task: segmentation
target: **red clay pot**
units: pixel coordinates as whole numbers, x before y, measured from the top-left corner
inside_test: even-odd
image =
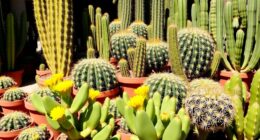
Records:
[[[104,102],[104,101],[107,97],[111,99],[117,97],[117,96],[119,92],[119,87],[106,91],[100,92],[100,94],[96,99],[96,101],[98,101],[102,103]],[[74,86],[73,88],[73,94],[75,97],[78,91]]]
[[[112,57],[110,59],[110,64],[115,65],[113,66],[117,67],[118,62],[116,58]]]
[[[51,71],[49,70],[36,70],[36,74],[39,76],[42,76],[51,75]]]
[[[9,102],[11,101],[5,101],[1,99],[0,100],[0,106],[2,107],[3,113],[3,114],[7,114],[15,111],[21,111],[28,114],[28,112],[25,108],[24,104],[24,100],[18,100]]]
[[[123,90],[123,92],[127,92],[130,98],[131,97],[135,95],[134,93],[134,90],[143,84],[147,77],[134,78],[130,77],[122,77],[121,73],[119,71],[116,75],[117,79],[119,82]]]
[[[45,87],[45,80],[49,78],[51,75],[51,71],[49,70],[39,71],[41,70],[36,70],[36,73],[38,77],[38,79],[36,79],[36,82],[39,86],[44,87]]]
[[[31,103],[27,102],[27,99],[24,100],[25,108],[28,110],[31,117],[37,125],[44,124],[46,124],[47,128],[51,130],[53,134],[53,138],[56,139],[60,134],[60,132],[53,129],[48,123],[46,119],[45,115],[38,112],[37,111],[32,105]]]
[[[243,82],[247,85],[247,89],[248,91],[250,90],[250,86],[252,81],[253,75],[253,73],[249,72],[251,73],[240,73],[240,76]],[[224,70],[220,71],[220,81],[219,81],[222,86],[224,86],[226,82],[230,79],[233,73],[230,71],[229,71]]]
[[[24,74],[24,70],[22,69],[23,70],[12,71],[4,73],[4,75],[8,76],[12,78],[13,78],[13,79],[17,84],[18,87],[21,86],[22,82],[23,74]]]

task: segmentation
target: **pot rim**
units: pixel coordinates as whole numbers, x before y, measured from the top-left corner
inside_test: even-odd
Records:
[[[119,73],[116,73],[116,77],[119,82],[119,83],[130,84],[137,84],[135,85],[143,84],[147,77],[123,77],[121,74],[121,72],[117,72]]]

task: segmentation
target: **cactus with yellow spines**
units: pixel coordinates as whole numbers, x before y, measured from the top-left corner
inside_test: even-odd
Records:
[[[144,0],[135,0],[135,20],[138,21],[144,21],[144,15],[145,17],[144,12],[145,12],[144,9],[144,3],[145,5]]]
[[[89,5],[88,8],[89,13],[90,17],[90,22],[91,24],[95,24],[95,10],[93,6],[94,5]]]
[[[100,7],[96,8],[95,20],[96,34],[95,33],[96,39],[95,37],[96,41],[95,39],[97,50],[98,51],[100,56],[102,57],[103,55],[102,40],[102,25],[101,21],[102,17],[102,13],[100,12],[102,12]]]
[[[138,36],[140,37],[147,38],[147,25],[142,21],[136,21],[132,23],[129,27],[130,30]]]
[[[247,24],[247,0],[238,0],[238,8],[239,16],[241,19],[241,26],[242,28],[246,28]]]
[[[131,75],[130,76],[129,68],[127,60],[126,60],[123,58],[121,59],[120,60],[118,63],[121,75],[124,77],[130,77]]]
[[[163,39],[163,35],[164,35],[163,31],[164,25],[163,26],[164,20],[163,22],[164,18],[164,14],[163,9],[164,5],[163,1],[159,0],[152,0],[152,4],[151,17],[152,15],[151,19],[151,23],[150,23],[152,27],[152,37],[150,38],[157,39]]]
[[[137,44],[135,50],[134,58],[133,69],[133,76],[136,77],[141,77],[145,76],[146,56],[146,40],[142,38],[138,39],[137,40]]]
[[[111,37],[114,33],[115,33],[121,30],[121,21],[118,19],[116,19],[112,21],[109,25],[109,33]]]
[[[133,70],[133,67],[135,55],[135,48],[131,47],[127,50],[127,57],[128,55],[127,60],[129,64],[130,69]]]

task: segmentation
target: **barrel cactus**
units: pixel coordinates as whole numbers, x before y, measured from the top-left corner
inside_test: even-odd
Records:
[[[8,89],[3,95],[3,98],[2,99],[6,101],[11,101],[9,102],[19,100],[23,100],[27,95],[24,91],[18,88],[12,88]]]
[[[198,28],[187,28],[180,30],[178,33],[178,38],[180,54],[182,60],[183,66],[186,76],[190,79],[197,78],[202,76],[210,70],[210,67],[212,62],[215,49],[215,46],[214,41],[210,34],[208,32]]]
[[[146,46],[146,55],[147,69],[152,70],[159,71],[167,64],[168,60],[168,47],[167,43],[164,42],[159,40],[148,40]]]
[[[20,112],[14,112],[10,113],[4,116],[0,119],[0,131],[11,131],[25,128],[29,126],[32,122],[30,118],[27,114]]]
[[[0,89],[7,89],[17,84],[16,83],[11,77],[4,76],[0,76]]]
[[[187,86],[186,88],[187,83],[182,79],[175,75],[171,73],[156,73],[151,75],[145,80],[144,85],[150,86],[149,87],[149,96],[152,97],[154,93],[158,92],[159,93],[160,93],[162,98],[163,98],[168,95],[168,96],[172,97],[173,96],[177,98],[179,102],[178,103],[178,107],[180,107],[182,103],[182,101],[186,96],[187,90]]]
[[[220,84],[212,80],[206,79],[195,79],[197,80],[193,80],[190,84],[190,90],[185,100],[185,108],[191,118],[193,124],[195,125],[201,130],[208,132],[215,132],[219,130],[223,130],[232,124],[232,122],[234,118],[234,108],[232,104],[232,101],[228,95],[224,93],[224,91]]]
[[[134,22],[129,26],[130,30],[138,36],[140,37],[147,38],[147,26],[144,22],[140,21],[135,21],[137,22]]]
[[[119,31],[120,31],[121,27],[121,21],[119,19],[115,19],[117,20],[112,21],[109,26],[110,36],[114,34]]]
[[[115,88],[118,86],[118,82],[115,75],[115,67],[105,60],[101,59],[84,59],[75,64],[74,68],[72,72],[72,76],[75,86],[75,88],[80,88],[83,83],[86,82],[93,88],[102,92],[103,91],[110,90]]]
[[[23,130],[18,136],[17,140],[49,140],[49,139],[51,136],[48,130],[47,131],[47,127],[43,125],[35,127],[34,127]]]
[[[48,88],[43,88],[39,89],[33,92],[36,93],[38,95],[40,95],[42,97],[46,96],[50,97],[56,101],[60,101],[60,97],[54,92]],[[31,102],[30,95],[28,97],[28,101]]]
[[[136,45],[136,43],[137,35],[129,31],[121,31],[119,32],[114,34],[111,38],[111,52],[112,56],[118,60],[120,60],[122,58],[127,58],[127,52],[128,48],[133,47],[133,49]]]

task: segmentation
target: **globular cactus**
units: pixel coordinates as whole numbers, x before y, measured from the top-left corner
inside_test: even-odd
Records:
[[[131,76],[129,70],[129,68],[127,60],[126,60],[122,58],[121,60],[120,58],[120,61],[118,63],[121,75],[124,77],[130,77]]]
[[[197,80],[193,80],[190,84],[190,90],[186,99],[185,100],[185,108],[191,118],[193,124],[197,126],[198,129],[207,132],[215,132],[221,130],[223,130],[231,125],[234,118],[234,106],[233,106],[231,98],[227,95],[225,93],[223,89],[219,83],[212,81],[214,80],[204,79],[195,79]]]
[[[46,126],[42,125],[39,126],[30,128],[24,130],[18,135],[17,140],[49,140],[51,136],[49,131],[48,131]]]
[[[168,44],[162,41],[156,40],[148,40],[146,46],[146,57],[147,69],[150,70],[161,71],[164,66],[166,66],[166,65],[168,61]]]
[[[118,19],[117,19],[113,21],[109,24],[109,28],[110,36],[111,36],[116,33],[120,31],[121,29],[121,21]]]
[[[4,76],[0,76],[0,89],[7,89],[16,85],[16,82],[10,77]]]
[[[133,76],[136,77],[143,77],[145,75],[146,53],[146,40],[141,38],[142,39],[137,39],[137,45],[135,49],[134,61],[133,68]]]
[[[23,100],[27,95],[24,91],[18,88],[11,88],[6,91],[5,92],[3,95],[3,98],[2,99],[6,101],[11,101],[9,102],[19,100]]]
[[[214,42],[212,38],[208,32],[197,28],[187,28],[180,30],[178,33],[178,38],[180,54],[182,59],[183,67],[185,73],[187,77],[187,78],[191,79],[203,76],[204,74],[210,70],[210,66],[212,62],[213,56],[215,50],[215,46]]]
[[[181,78],[170,73],[158,73],[150,75],[145,81],[144,84],[145,85],[149,86],[149,96],[152,97],[154,93],[158,92],[159,93],[160,93],[162,98],[166,97],[164,96],[168,96],[172,97],[173,96],[177,98],[178,100],[178,107],[180,107],[182,103],[182,100],[186,97],[187,89],[187,83]]]
[[[32,121],[28,115],[24,113],[20,112],[13,112],[11,113],[10,113],[4,116],[0,119],[0,131],[11,131],[25,128],[29,126],[32,122]]]
[[[119,60],[122,58],[127,58],[127,52],[128,48],[133,47],[135,48],[136,44],[136,42],[137,36],[133,33],[129,31],[121,31],[119,32],[114,34],[111,38],[111,53],[113,57]]]
[[[89,87],[91,87],[100,91],[104,91],[113,89],[117,87],[118,85],[115,74],[115,68],[110,64],[106,61],[102,59],[84,59],[75,64],[73,71],[72,69],[72,75],[74,83],[76,88],[80,88],[83,83],[86,82],[91,86]]]
[[[135,21],[137,22],[133,22],[129,27],[130,30],[138,36],[140,37],[147,38],[147,33],[148,35],[147,30],[147,26],[144,22],[140,21]]]
[[[50,97],[56,101],[60,102],[58,101],[60,101],[60,97],[57,95],[58,94],[48,88],[42,88],[40,89],[39,89],[33,92],[34,93],[40,96],[41,97],[45,97],[46,96]],[[30,95],[29,94],[27,101],[28,100],[30,103],[31,101]]]
[[[133,67],[135,55],[135,48],[132,48],[132,47],[128,49],[127,52],[127,58],[129,65],[130,69],[133,70]]]

